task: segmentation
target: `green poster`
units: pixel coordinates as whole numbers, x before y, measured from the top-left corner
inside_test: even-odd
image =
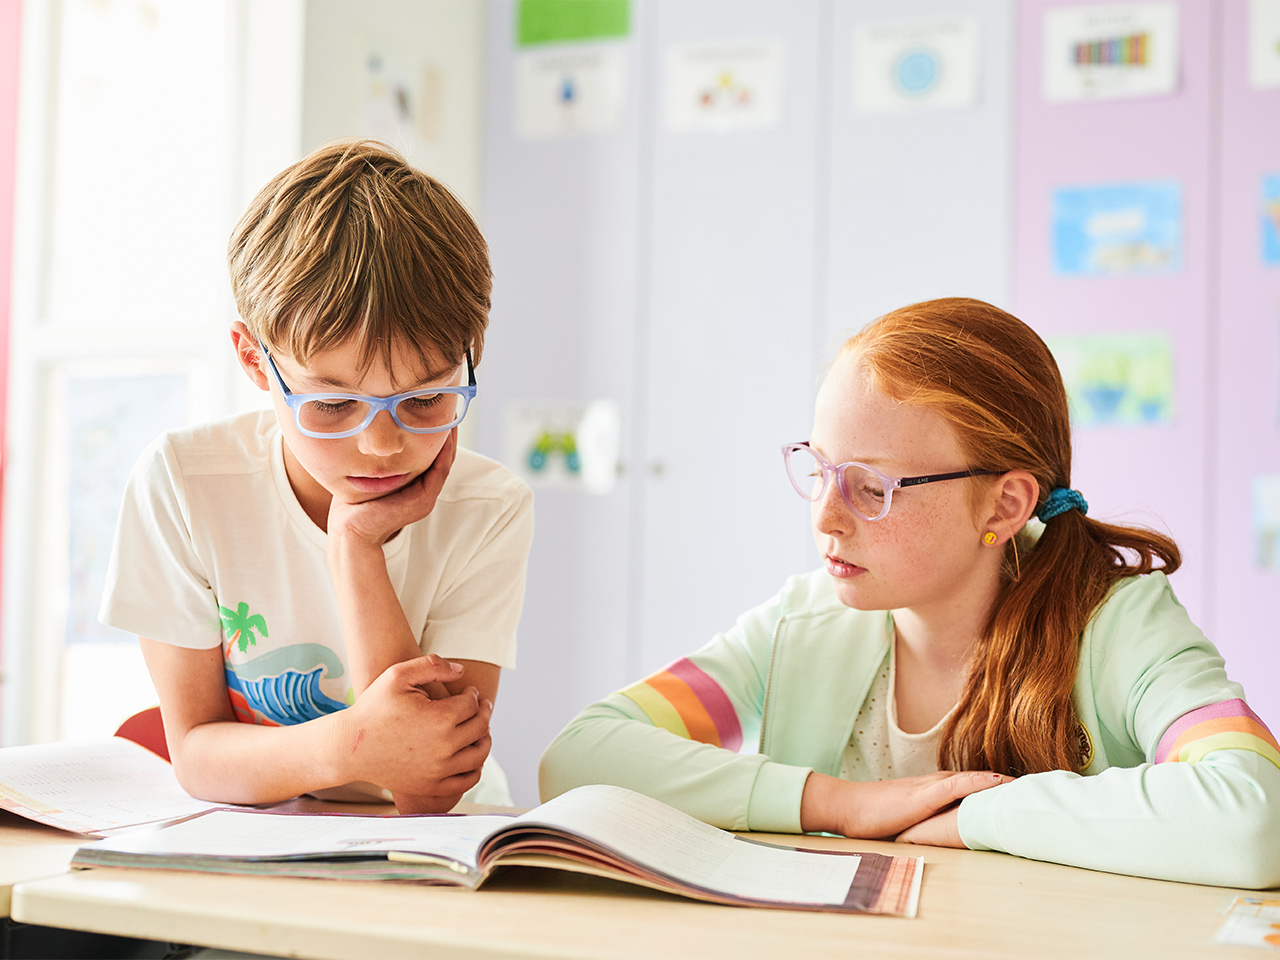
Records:
[[[519,0],[517,14],[517,39],[520,46],[556,42],[605,39],[626,37],[629,30],[629,0]]]
[[[1174,397],[1174,352],[1171,336],[1162,332],[1088,334],[1045,338],[1059,366],[1071,402],[1072,425],[1077,428],[1104,426],[1157,426],[1170,424],[1173,419]]]

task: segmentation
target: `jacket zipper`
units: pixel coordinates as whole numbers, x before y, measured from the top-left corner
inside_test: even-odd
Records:
[[[771,646],[771,654],[767,679],[766,692],[762,708],[761,725],[757,754],[764,754],[765,735],[768,719],[768,711],[772,688],[774,665],[776,658],[778,637],[781,629],[786,620],[786,616],[784,615],[779,618],[773,632]]]

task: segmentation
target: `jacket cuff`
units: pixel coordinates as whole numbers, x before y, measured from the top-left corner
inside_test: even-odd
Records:
[[[805,783],[812,770],[806,767],[799,767],[768,761],[760,766],[751,792],[748,809],[748,829],[755,832],[800,833],[800,817],[801,799]]]
[[[998,844],[997,831],[998,816],[996,790],[992,789],[969,795],[962,800],[959,807],[957,819],[958,830],[962,841],[967,848],[974,850],[999,851],[1004,852]]]

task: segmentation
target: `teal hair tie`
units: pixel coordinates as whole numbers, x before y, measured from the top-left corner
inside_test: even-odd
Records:
[[[1087,514],[1088,504],[1080,493],[1076,490],[1064,488],[1054,488],[1035,514],[1042,522],[1046,522],[1057,516],[1070,510],[1077,509],[1083,514]]]

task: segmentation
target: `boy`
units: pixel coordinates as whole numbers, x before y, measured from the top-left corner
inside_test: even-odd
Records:
[[[445,812],[478,782],[490,748],[489,725],[501,667],[512,665],[532,529],[529,488],[499,464],[457,446],[456,430],[473,395],[488,315],[491,280],[486,245],[470,215],[446,189],[376,141],[340,141],[322,147],[278,175],[257,196],[231,236],[227,255],[238,314],[230,335],[239,363],[254,384],[271,396],[272,409],[161,436],[140,458],[126,490],[101,613],[103,622],[138,634],[161,706],[168,745],[179,780],[193,796],[229,803],[268,803],[307,793],[338,799],[393,798],[401,812]],[[482,799],[502,803],[506,785],[495,768]]]

